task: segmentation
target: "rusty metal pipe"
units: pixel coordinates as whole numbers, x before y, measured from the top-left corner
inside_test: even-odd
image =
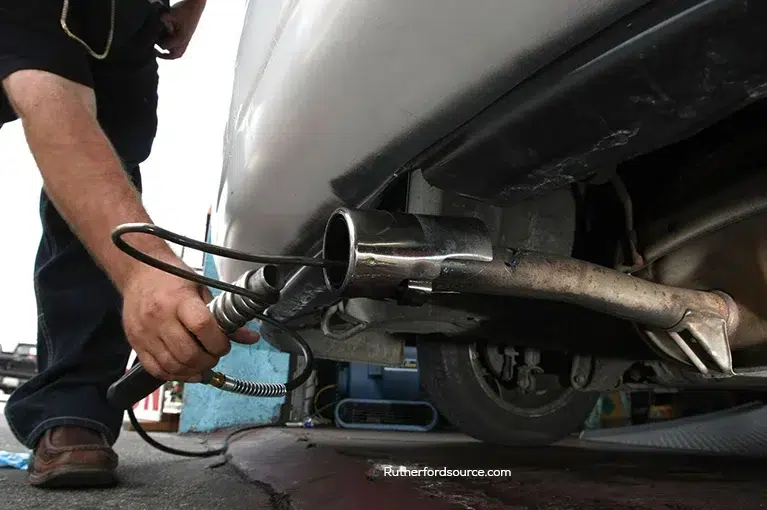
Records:
[[[455,218],[339,208],[331,217],[325,234],[323,251],[326,258],[345,261],[344,267],[325,269],[325,277],[328,287],[346,297],[394,298],[404,290],[423,294],[436,293],[462,293],[543,299],[570,303],[639,323],[648,328],[671,329],[680,324],[690,311],[724,319],[730,329],[735,326],[735,310],[727,297],[716,293],[662,285],[585,261],[539,253],[492,247],[486,226],[474,218]]]
[[[324,270],[327,287],[343,297],[395,298],[409,302],[420,303],[432,294],[449,293],[505,296],[566,302],[634,322],[644,330],[649,340],[671,358],[693,365],[703,374],[725,377],[734,376],[730,338],[738,330],[739,308],[729,296],[721,292],[696,290],[659,284],[585,261],[533,252],[493,247],[486,227],[473,218],[454,218],[373,211],[361,211],[341,208],[332,215],[325,233],[323,252],[326,259],[344,261],[342,266]]]
[[[440,275],[432,281],[432,292],[453,292],[520,297],[566,302],[636,322],[649,327],[671,329],[680,324],[690,309],[733,320],[726,298],[716,293],[674,287],[658,284],[584,261],[532,252],[495,248],[492,262],[448,259],[442,262]]]

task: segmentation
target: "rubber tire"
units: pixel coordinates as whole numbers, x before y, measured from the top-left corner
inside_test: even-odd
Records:
[[[476,377],[471,363],[469,347],[465,342],[444,342],[423,339],[418,342],[418,361],[421,383],[431,402],[450,423],[464,433],[485,442],[505,446],[537,446],[550,445],[582,429],[583,424],[594,408],[601,394],[594,392],[571,392],[562,404],[548,413],[532,417],[516,413],[511,409],[503,408],[487,394]]]

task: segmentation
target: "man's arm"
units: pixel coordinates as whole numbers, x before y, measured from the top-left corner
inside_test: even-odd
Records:
[[[91,89],[44,71],[24,70],[11,75],[2,82],[8,98],[22,121],[27,141],[42,174],[45,189],[59,212],[123,295],[125,304],[124,322],[128,339],[149,372],[164,378],[187,378],[215,365],[217,357],[228,352],[228,341],[217,328],[198,291],[194,285],[143,265],[120,252],[111,241],[111,232],[122,223],[151,221],[113,148],[97,122],[94,93]],[[139,249],[171,263],[182,264],[164,241],[135,233],[126,239]],[[213,356],[202,349],[190,335],[190,330]]]
[[[45,189],[59,212],[118,288],[124,299],[123,318],[127,337],[148,372],[163,379],[190,380],[217,363],[218,358],[230,351],[229,341],[217,326],[196,285],[137,262],[118,250],[111,241],[111,233],[119,224],[151,221],[113,148],[97,122],[95,96],[91,89],[44,71],[26,70],[11,74],[2,84],[11,103],[22,121],[28,143],[42,174]],[[133,233],[126,239],[140,250],[180,266],[184,265],[164,241]],[[250,343],[254,338],[241,338]]]
[[[136,190],[131,183],[111,145],[95,120],[96,108],[93,92],[88,88],[50,74],[38,71],[21,71],[9,76],[4,85],[13,106],[22,120],[26,138],[43,178],[46,191],[56,205],[57,209],[98,262],[103,267],[121,291],[140,265],[116,248],[111,241],[109,234],[117,225],[128,221],[151,222]],[[173,253],[164,241],[148,236],[136,236],[130,240],[141,250],[166,259],[173,257]]]

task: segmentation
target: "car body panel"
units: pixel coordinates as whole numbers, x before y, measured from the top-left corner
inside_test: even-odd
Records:
[[[551,61],[648,1],[642,0],[488,0],[476,3],[456,0],[291,0],[282,1],[249,1],[238,57],[229,124],[226,130],[223,174],[211,226],[212,242],[250,252],[273,254],[317,254],[326,216],[339,205],[365,207],[401,172],[406,171],[408,162]],[[291,315],[321,293],[322,281],[307,270],[294,278],[276,312]],[[250,265],[217,258],[218,273],[225,280],[234,281]]]
[[[647,4],[548,65],[413,161],[431,185],[486,203],[503,207],[583,180],[598,171],[611,169],[626,161],[682,141],[767,95],[767,3],[738,0],[676,0]]]

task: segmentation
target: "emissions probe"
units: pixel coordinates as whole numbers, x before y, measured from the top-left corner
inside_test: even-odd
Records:
[[[304,384],[314,371],[314,358],[310,347],[299,334],[280,322],[266,315],[268,307],[279,301],[281,289],[278,265],[331,267],[340,263],[309,257],[272,256],[250,254],[195,240],[169,231],[152,224],[123,224],[113,231],[111,238],[114,244],[122,251],[140,261],[157,269],[187,280],[223,291],[209,303],[208,307],[222,331],[229,335],[256,319],[269,324],[284,332],[297,344],[304,358],[304,368],[298,376],[286,383],[266,383],[237,378],[212,370],[202,374],[201,384],[206,384],[227,392],[256,397],[281,397]],[[144,253],[127,243],[122,237],[130,233],[141,233],[155,236],[169,242],[211,254],[248,262],[266,264],[257,270],[246,271],[234,284],[219,281],[172,265]],[[107,398],[110,404],[127,412],[131,423],[139,435],[151,445],[167,453],[191,457],[211,457],[225,453],[230,438],[234,435],[259,426],[236,430],[225,440],[222,448],[199,452],[189,452],[168,447],[152,439],[143,429],[133,413],[133,405],[167,382],[151,375],[137,359],[129,371],[109,388]]]

